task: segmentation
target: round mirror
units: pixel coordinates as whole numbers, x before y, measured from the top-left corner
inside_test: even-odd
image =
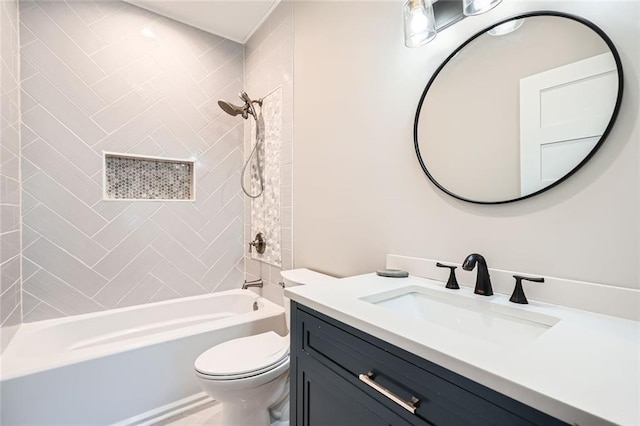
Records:
[[[498,23],[472,37],[452,53],[431,78],[420,100],[415,120],[414,135],[416,152],[423,170],[436,186],[450,195],[465,201],[484,204],[501,204],[527,198],[540,193],[562,182],[587,162],[603,142],[612,127],[619,108],[622,94],[622,70],[619,56],[611,40],[594,24],[573,16],[554,12],[538,12],[521,15]]]

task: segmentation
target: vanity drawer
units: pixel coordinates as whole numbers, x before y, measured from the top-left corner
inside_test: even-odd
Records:
[[[499,425],[564,424],[559,421],[509,398],[369,335],[305,307],[296,306],[296,334],[292,343],[302,356],[310,356],[335,372],[349,378],[354,385],[384,405],[393,409],[414,424],[423,424],[427,422],[438,425]],[[413,414],[366,383],[368,378],[359,376],[373,372],[374,386],[379,385],[402,401],[410,401],[415,397],[419,401]]]
[[[397,426],[412,426],[412,423],[380,404],[374,399],[359,390],[346,378],[341,375],[329,370],[312,357],[305,357],[299,361],[299,373],[296,379],[301,390],[301,396],[298,402],[299,406],[295,417],[291,417],[297,426],[353,426],[357,425],[376,426],[392,425]]]

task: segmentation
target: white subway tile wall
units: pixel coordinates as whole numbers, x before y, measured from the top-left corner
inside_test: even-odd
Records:
[[[245,45],[245,87],[249,95],[257,98],[262,97],[280,88],[282,94],[279,160],[280,175],[278,179],[279,193],[279,204],[271,207],[278,210],[280,233],[280,266],[273,266],[253,259],[247,255],[245,266],[245,279],[252,279],[260,277],[266,282],[262,294],[277,303],[282,305],[282,289],[279,285],[281,269],[292,269],[294,264],[293,249],[293,224],[290,219],[293,185],[290,176],[293,164],[293,2],[284,0],[280,3],[268,18]],[[252,237],[251,214],[250,200],[245,199],[245,234]],[[245,153],[247,156],[254,141],[250,138],[249,123],[245,123]],[[285,212],[289,213],[289,221],[285,220]]]
[[[22,44],[23,130],[22,169],[23,197],[25,201],[23,242],[24,298],[23,321],[29,322],[241,287],[244,268],[244,233],[239,178],[243,154],[243,125],[241,120],[231,119],[218,108],[215,101],[238,92],[243,83],[243,46],[119,1],[69,1],[41,2],[21,1],[20,6]],[[196,202],[102,201],[103,151],[141,155],[195,160]],[[18,177],[3,175],[3,203],[17,208]],[[3,170],[5,150],[15,156],[20,155],[16,140],[5,147],[3,134]],[[3,124],[17,133],[17,122],[3,115]],[[5,29],[3,19],[2,40],[10,36],[17,40],[17,30]],[[16,4],[4,1],[0,7],[7,14]],[[14,271],[15,256],[6,259],[7,271]],[[3,238],[3,243],[19,247],[19,239]],[[9,299],[19,299],[19,292],[5,288]],[[17,62],[17,51],[13,60],[3,57],[5,64]],[[3,107],[6,87],[3,68]]]
[[[0,353],[5,349],[21,322],[21,311],[20,226],[20,135],[19,35],[18,2],[14,0],[0,1]]]

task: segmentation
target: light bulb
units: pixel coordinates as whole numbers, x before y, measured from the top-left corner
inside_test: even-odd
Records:
[[[418,47],[432,40],[436,35],[435,20],[430,0],[407,0],[403,6],[405,42],[406,47]]]
[[[420,8],[416,8],[411,12],[410,21],[410,28],[412,33],[416,33],[423,32],[428,30],[428,19],[424,13],[424,9]]]

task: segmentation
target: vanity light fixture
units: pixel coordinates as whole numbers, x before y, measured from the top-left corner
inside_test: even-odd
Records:
[[[487,34],[494,36],[500,36],[508,34],[515,31],[520,28],[524,24],[525,18],[510,20],[487,31]]]
[[[405,45],[412,48],[421,46],[432,40],[437,34],[433,9],[431,0],[406,0],[403,6]]]
[[[498,5],[503,0],[463,0],[463,14],[466,16],[473,16],[482,14],[492,9]]]
[[[456,23],[468,16],[482,14],[492,9],[503,0],[404,0],[403,7],[405,46],[410,47],[419,47],[433,40],[439,31],[443,30]],[[508,32],[506,27],[504,33]],[[510,31],[515,31],[516,27]]]

